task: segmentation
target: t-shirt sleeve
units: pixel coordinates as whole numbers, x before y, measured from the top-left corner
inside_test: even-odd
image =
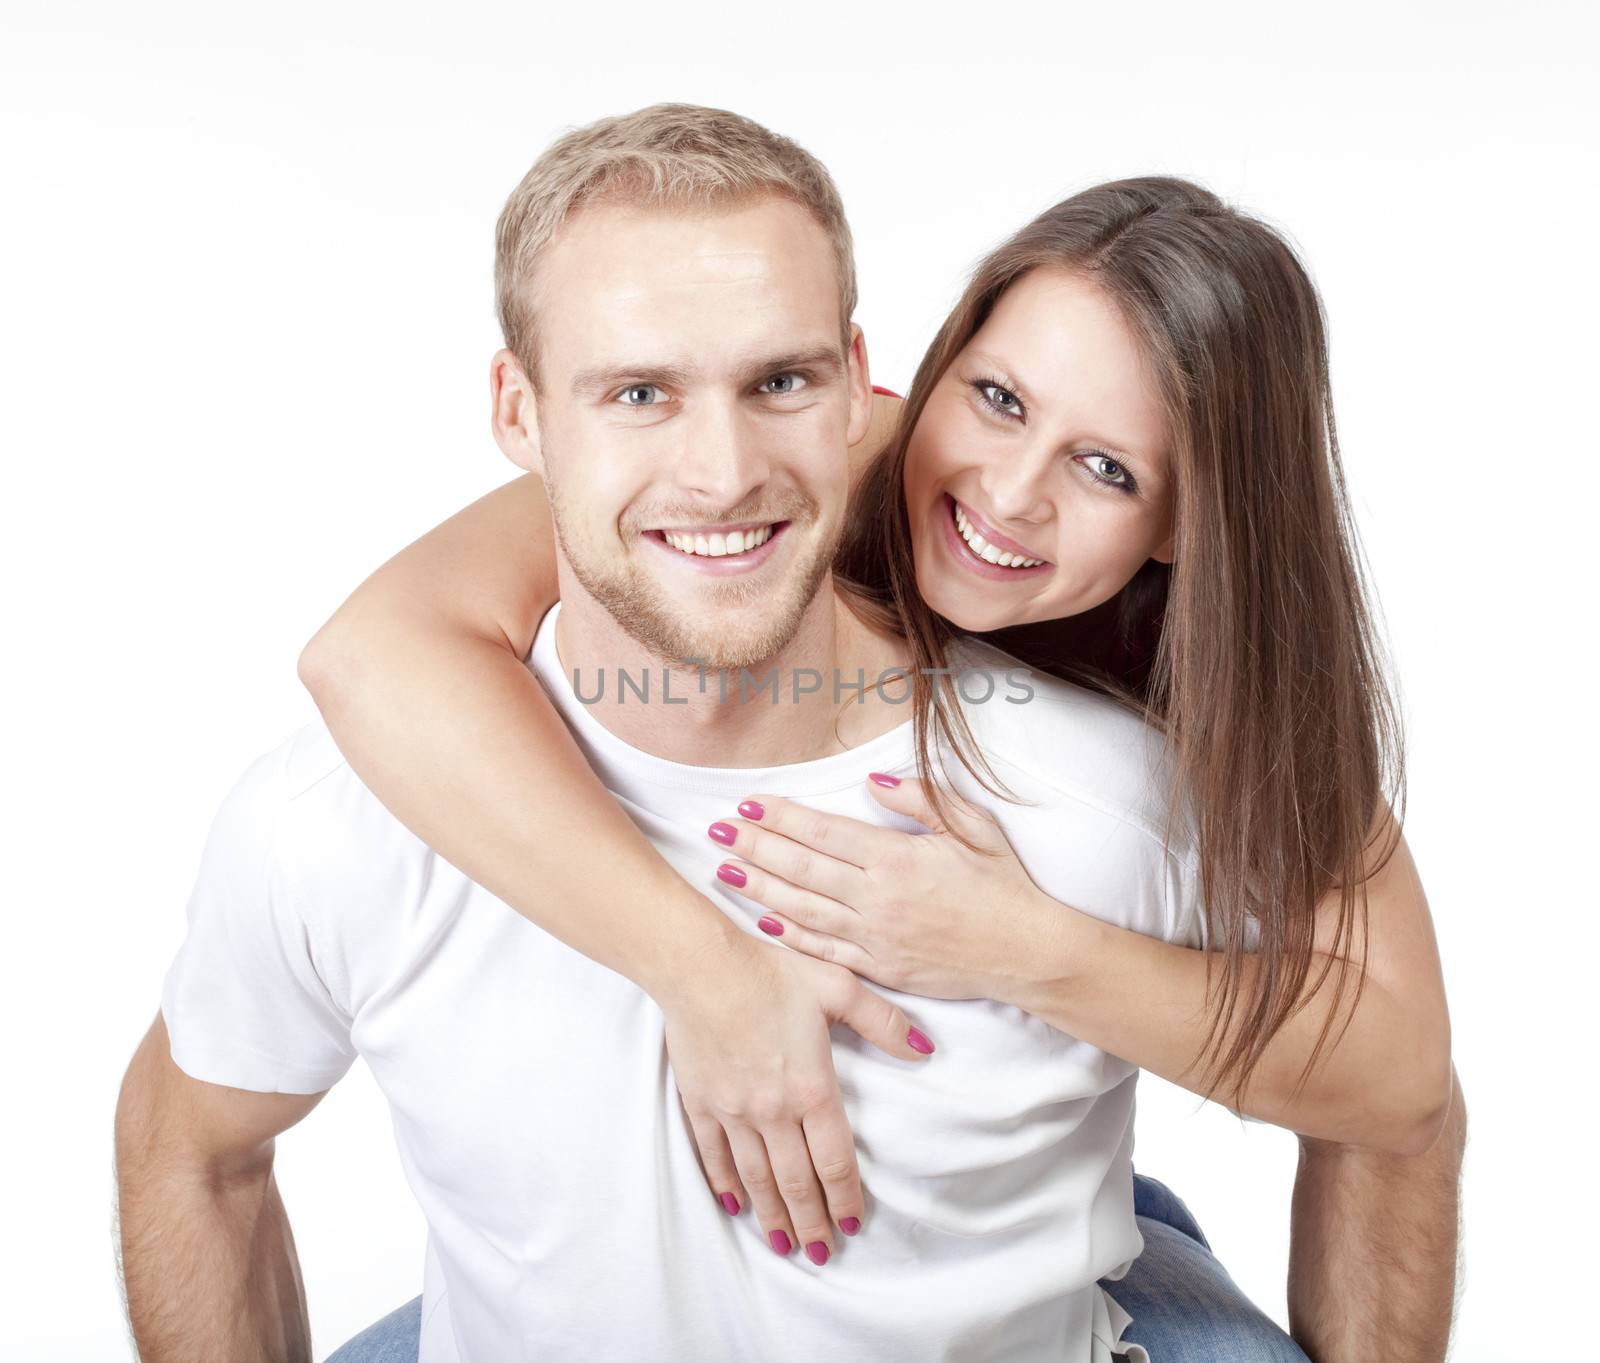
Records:
[[[174,1062],[194,1079],[261,1092],[314,1093],[328,1089],[347,1072],[355,1057],[349,1018],[337,1004],[317,970],[310,933],[276,858],[277,831],[287,792],[283,770],[284,748],[253,762],[225,799],[211,825],[197,880],[187,905],[187,935],[165,978],[161,1002]]]

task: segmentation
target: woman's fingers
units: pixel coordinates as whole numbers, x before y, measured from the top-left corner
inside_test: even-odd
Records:
[[[825,896],[841,903],[850,903],[866,886],[865,872],[859,866],[839,857],[833,848],[815,848],[742,819],[717,821],[709,826],[706,834],[724,849],[760,867],[796,887]]]
[[[838,1247],[834,1226],[847,1235],[863,1229],[864,1199],[852,1134],[833,1064],[831,1023],[842,1020],[889,1054],[919,1060],[931,1049],[897,1006],[868,988],[848,970],[798,952],[774,950],[741,935],[739,969],[714,969],[720,987],[663,996],[667,1050],[712,1192],[731,1214],[748,1205],[771,1249],[785,1255],[799,1248],[815,1265],[825,1264]]]
[[[749,863],[727,863],[717,867],[717,877],[743,895],[776,912],[759,920],[758,925],[768,936],[781,937],[786,945],[798,948],[817,958],[832,962],[859,973],[873,975],[870,953],[854,938],[860,927],[860,917],[853,908],[796,886]]]
[[[811,1164],[820,1180],[831,1221],[847,1235],[854,1235],[860,1231],[865,1207],[852,1133],[841,1102],[836,1101],[807,1115],[803,1127]]]
[[[774,795],[755,795],[741,802],[736,811],[753,825],[843,862],[863,868],[879,860],[896,835],[893,831],[849,816],[832,814]]]
[[[889,1054],[905,1059],[922,1060],[933,1053],[934,1047],[930,1039],[910,1022],[903,1010],[853,977],[848,977],[829,1001],[828,1012],[834,1020],[849,1026],[861,1036]]]
[[[726,1211],[731,1215],[738,1215],[750,1202],[750,1197],[742,1185],[724,1127],[709,1114],[690,1109],[680,1094],[680,1100],[695,1136],[705,1174],[711,1190]]]
[[[753,1128],[736,1123],[726,1127],[726,1136],[756,1217],[772,1249],[781,1255],[789,1255],[795,1244],[794,1229],[762,1136]]]
[[[827,1262],[834,1249],[828,1203],[824,1197],[803,1128],[791,1120],[776,1122],[761,1132],[779,1194],[787,1211],[788,1223],[796,1233],[795,1240],[814,1264],[822,1265]],[[852,1151],[849,1164],[855,1165]]]

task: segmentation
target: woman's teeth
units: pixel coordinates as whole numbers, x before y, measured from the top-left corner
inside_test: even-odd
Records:
[[[994,545],[987,543],[970,525],[959,504],[954,504],[954,517],[959,533],[975,554],[992,564],[1005,567],[1025,568],[1039,565],[1044,561],[1025,557],[997,549]]]
[[[757,548],[771,537],[774,527],[770,524],[758,529],[744,532],[718,533],[707,535],[687,535],[663,531],[663,536],[667,543],[685,553],[715,557],[746,552]]]

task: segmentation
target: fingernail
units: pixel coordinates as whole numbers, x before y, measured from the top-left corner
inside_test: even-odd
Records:
[[[781,922],[770,917],[764,916],[758,920],[758,926],[763,932],[773,936],[781,936],[783,932],[783,926]]]
[[[852,1216],[841,1219],[839,1224],[842,1231],[846,1234],[852,1236],[858,1233],[861,1225],[859,1218]]]
[[[882,787],[893,788],[900,784],[900,778],[884,773],[874,772],[869,774],[869,779]]]
[[[814,1241],[807,1245],[806,1250],[808,1256],[814,1264],[823,1265],[828,1261],[829,1253],[827,1245],[820,1241]]]
[[[731,845],[735,842],[737,835],[737,830],[730,825],[721,821],[711,824],[708,830],[709,836],[723,845]]]
[[[742,887],[746,885],[747,879],[746,873],[738,867],[727,864],[722,864],[716,869],[718,878],[735,887]]]
[[[740,815],[753,821],[760,821],[764,815],[764,806],[758,802],[752,800],[748,800],[738,804],[738,811]]]
[[[907,1034],[907,1042],[915,1050],[923,1054],[932,1054],[935,1048],[933,1044],[920,1030],[913,1026],[909,1030]]]
[[[724,1208],[730,1216],[737,1216],[740,1210],[740,1205],[736,1197],[730,1193],[722,1193],[719,1199]]]
[[[775,1252],[786,1256],[791,1252],[792,1244],[787,1234],[779,1228],[769,1233],[769,1241]]]

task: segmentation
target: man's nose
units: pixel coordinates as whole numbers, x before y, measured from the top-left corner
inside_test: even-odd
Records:
[[[744,413],[736,401],[708,398],[695,403],[679,425],[684,437],[675,462],[674,479],[682,489],[712,505],[730,507],[742,502],[771,477],[770,457],[764,435],[750,414]]]

